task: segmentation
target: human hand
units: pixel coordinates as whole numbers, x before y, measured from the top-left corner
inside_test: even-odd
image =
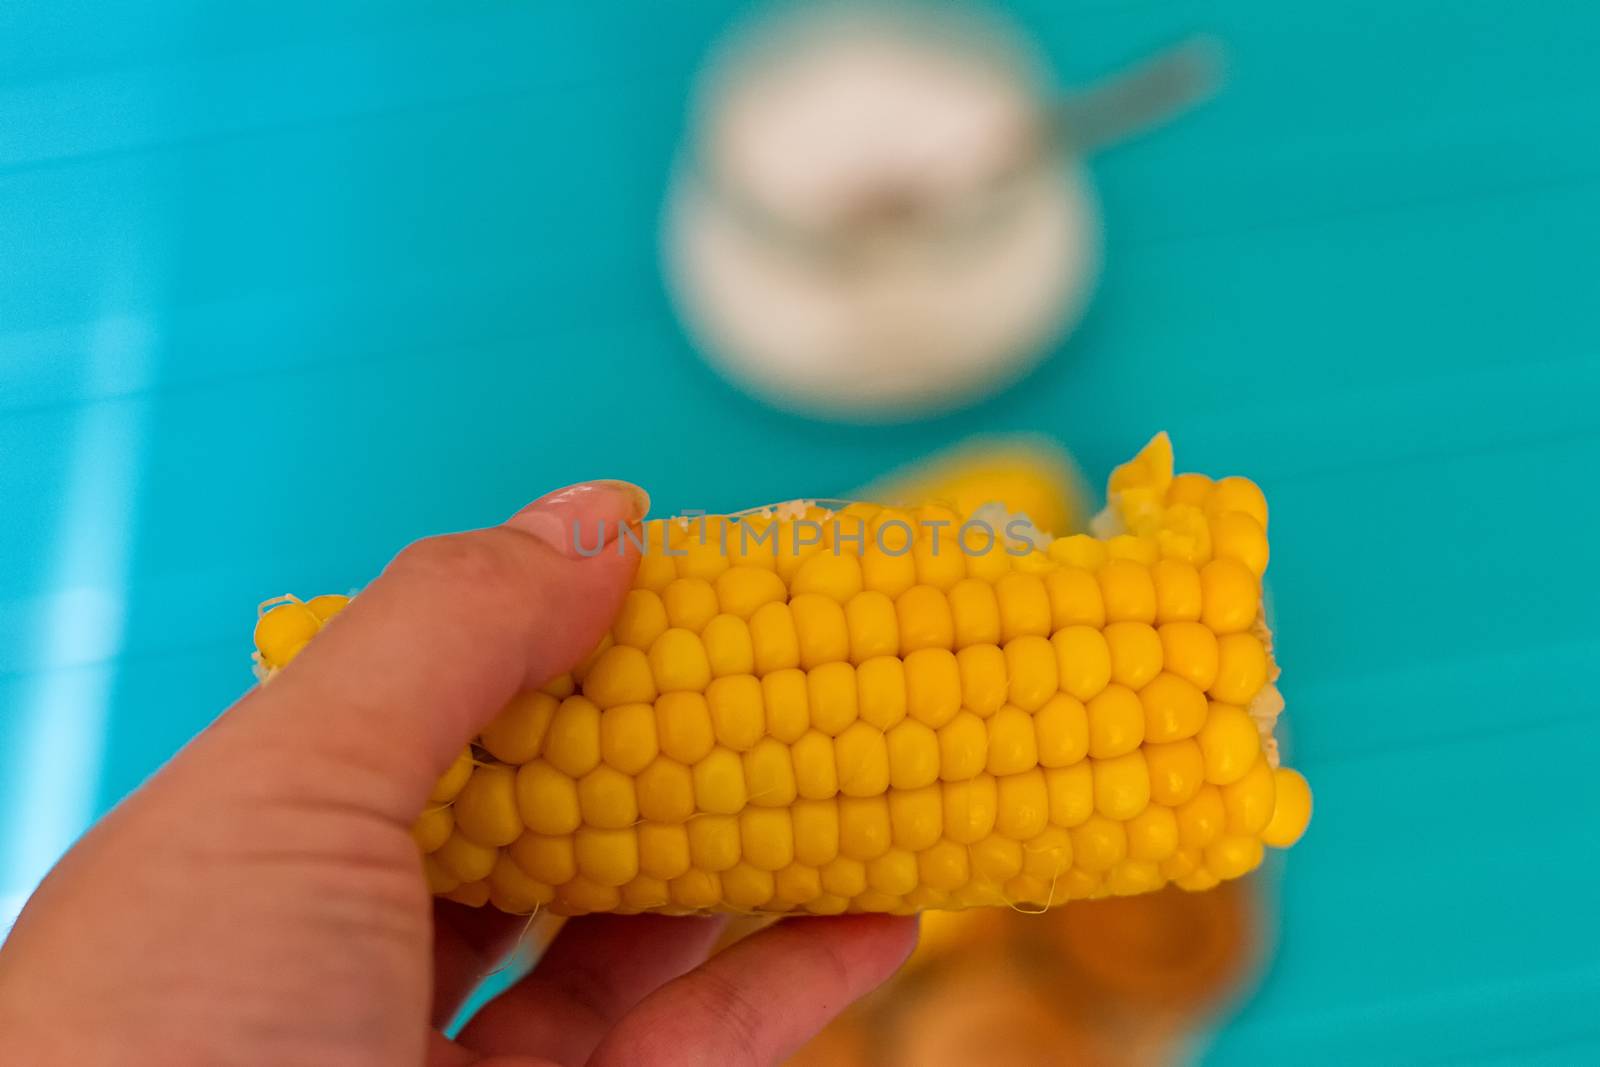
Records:
[[[21,1064],[393,1065],[764,1064],[781,1058],[898,966],[915,942],[913,921],[882,916],[810,918],[777,924],[706,961],[721,920],[657,916],[581,918],[568,923],[534,972],[489,1004],[454,1042],[439,1033],[480,978],[500,964],[526,920],[430,899],[409,827],[440,773],[516,692],[541,685],[578,663],[603,633],[621,601],[637,559],[611,550],[584,557],[569,549],[573,523],[610,532],[644,515],[643,493],[618,483],[590,483],[546,496],[498,528],[424,540],[405,550],[270,686],[252,691],[83,837],[40,886],[0,951],[0,1059]]]

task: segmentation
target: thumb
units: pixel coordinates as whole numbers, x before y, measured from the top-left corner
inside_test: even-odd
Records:
[[[420,810],[433,784],[468,742],[520,691],[540,687],[582,661],[613,620],[638,562],[635,540],[619,536],[623,527],[644,518],[649,497],[629,483],[591,481],[544,496],[499,527],[426,539],[410,545],[269,684],[252,692],[216,724],[201,741],[289,766],[297,785],[361,803],[407,824]],[[214,766],[238,766],[214,750],[206,758]]]

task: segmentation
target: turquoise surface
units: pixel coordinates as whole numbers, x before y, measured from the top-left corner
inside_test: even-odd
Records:
[[[1310,5],[1250,0],[1036,0],[1011,7],[1070,85],[1085,82],[1196,29],[1216,33],[1233,57],[1226,93],[1182,124],[1094,160],[1110,244],[1101,292],[1083,328],[1021,385],[972,409],[917,425],[843,428],[776,413],[725,385],[694,357],[663,296],[654,246],[660,199],[696,60],[738,5],[715,3],[10,2],[0,5],[0,894],[16,899],[82,823],[130,789],[248,684],[247,635],[258,599],[357,586],[411,537],[495,521],[541,490],[588,476],[627,476],[651,488],[661,509],[730,507],[783,496],[832,495],[970,432],[1042,430],[1075,451],[1095,482],[1158,428],[1172,431],[1184,467],[1257,476],[1273,504],[1272,584],[1296,759],[1317,788],[1317,820],[1283,867],[1280,938],[1271,973],[1206,1055],[1214,1063],[1394,1061],[1595,1062],[1600,1056],[1600,919],[1596,916],[1600,470],[1600,9],[1587,0],[1348,0]]]

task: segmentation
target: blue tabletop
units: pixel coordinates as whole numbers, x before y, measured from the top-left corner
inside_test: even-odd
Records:
[[[1232,74],[1220,98],[1182,123],[1093,160],[1109,243],[1101,289],[1084,326],[1021,385],[966,411],[906,426],[839,426],[778,413],[728,386],[697,360],[666,303],[655,246],[661,198],[697,59],[739,5],[724,3],[204,3],[195,0],[47,3],[0,4],[0,894],[15,902],[85,822],[131,788],[248,684],[248,634],[259,599],[358,586],[411,537],[495,521],[541,490],[589,476],[624,476],[650,487],[661,511],[838,493],[973,431],[1043,431],[1075,452],[1095,483],[1160,427],[1172,431],[1182,467],[1255,476],[1273,506],[1272,590],[1296,762],[1317,789],[1317,819],[1282,869],[1281,930],[1271,973],[1207,1053],[1210,1060],[1594,1062],[1600,1055],[1600,942],[1594,832],[1600,752],[1600,575],[1593,558],[1600,517],[1600,9],[1587,0],[1349,0],[1311,5],[1249,0],[1035,0],[1010,6],[1068,84],[1081,84],[1197,29],[1226,42]]]

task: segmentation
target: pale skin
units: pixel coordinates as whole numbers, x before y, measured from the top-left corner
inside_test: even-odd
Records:
[[[90,1064],[525,1067],[552,1065],[751,1065],[777,1062],[898,967],[915,943],[915,922],[884,916],[793,919],[707,959],[722,926],[718,918],[588,917],[570,922],[532,973],[489,1004],[453,1041],[439,1032],[483,975],[499,967],[527,920],[431,900],[408,829],[439,774],[510,697],[571,669],[604,632],[637,565],[629,547],[583,557],[569,548],[571,523],[582,523],[586,548],[602,522],[608,532],[643,515],[643,493],[619,483],[589,483],[548,495],[497,528],[430,539],[409,547],[268,686],[251,691],[107,816],[66,855],[27,905],[0,953],[0,1060],[33,1065]]]

